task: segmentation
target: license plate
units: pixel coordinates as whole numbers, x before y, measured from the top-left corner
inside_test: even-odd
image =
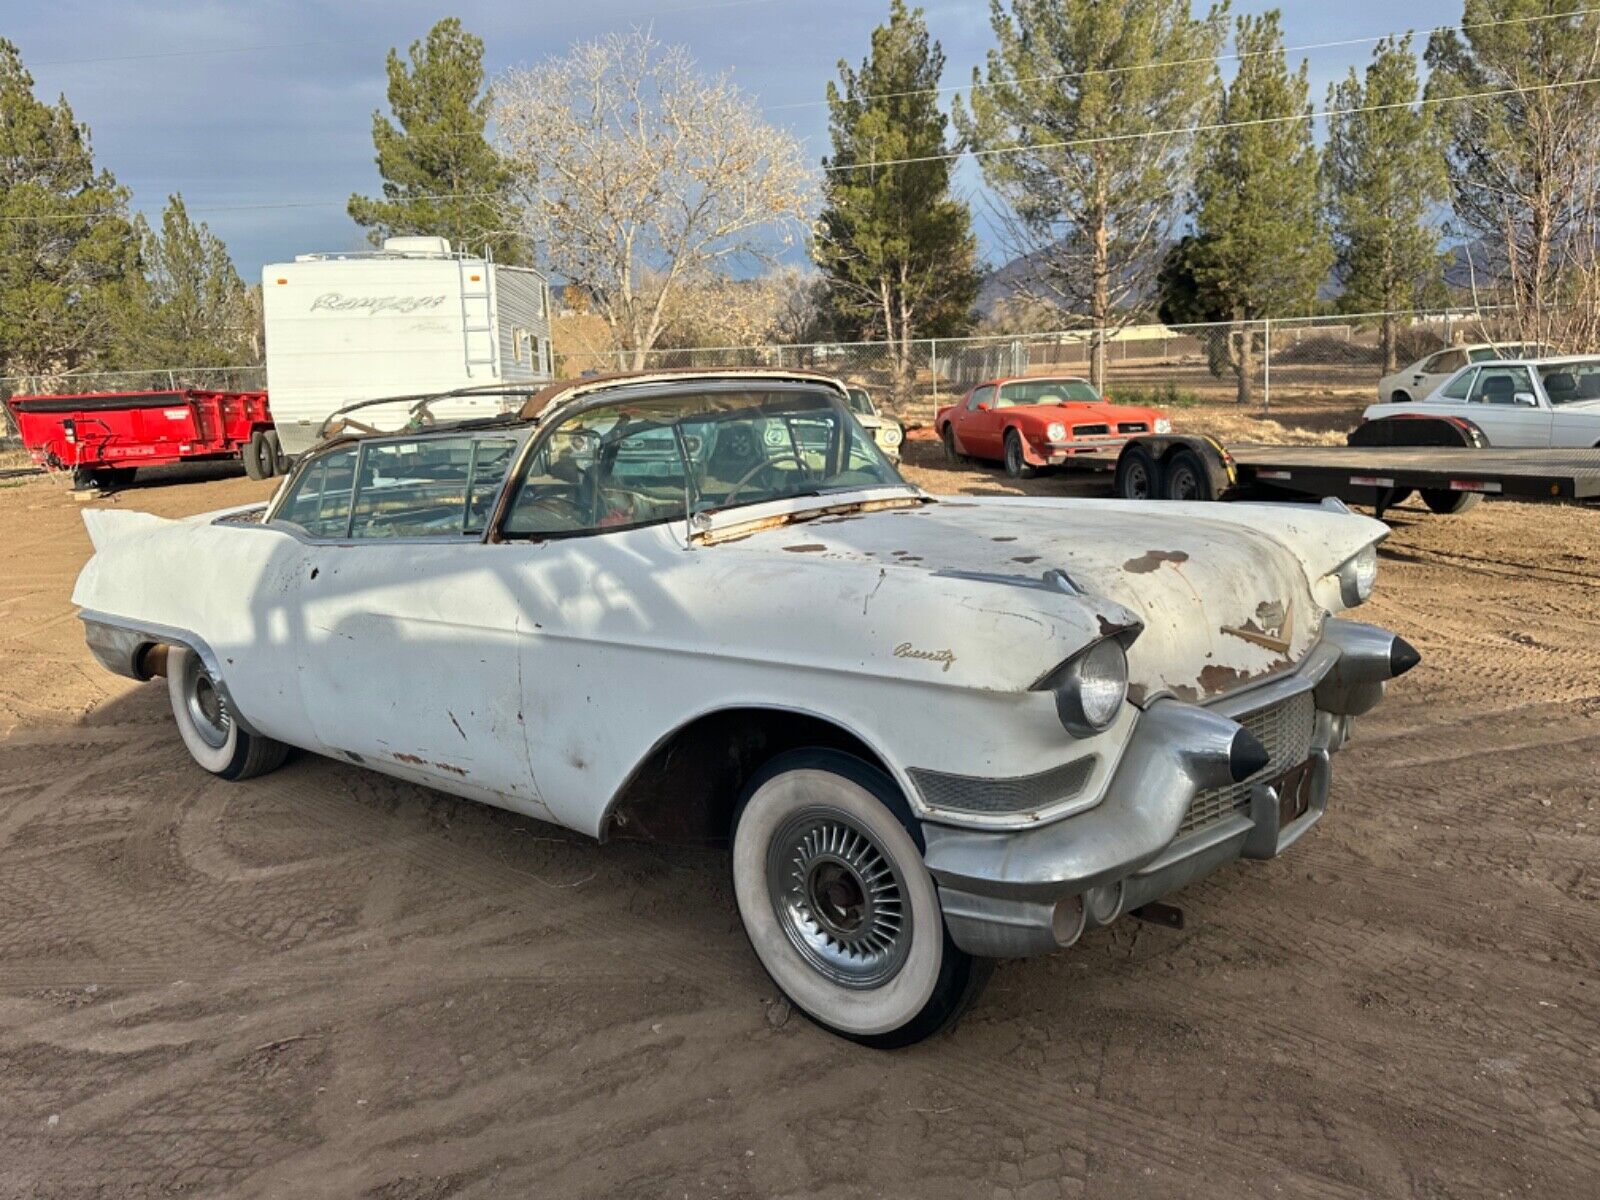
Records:
[[[1277,792],[1279,799],[1279,827],[1282,828],[1309,811],[1313,787],[1312,762],[1308,761],[1291,768],[1277,776],[1270,784]]]

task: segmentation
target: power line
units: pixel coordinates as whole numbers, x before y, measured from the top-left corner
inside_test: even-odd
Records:
[[[232,47],[162,51],[136,54],[103,56],[68,59],[44,60],[31,64],[34,68],[57,67],[226,55],[333,46],[372,45],[372,38],[347,38],[271,43]],[[705,2],[623,15],[615,19],[631,21],[647,21],[655,18],[704,11],[772,4],[779,0],[710,0]]]
[[[1332,107],[1273,117],[1254,118],[1242,121],[1206,123],[1164,130],[1149,130],[1058,141],[964,150],[932,155],[834,165],[821,168],[829,173],[985,157],[1170,137],[1188,136],[1265,125],[1276,125],[1341,116],[1542,92],[1600,83],[1600,76],[1581,79],[1520,87],[1511,87],[1479,92],[1342,108]]]
[[[921,95],[938,95],[980,88],[991,88],[1038,82],[1078,79],[1148,70],[1233,61],[1242,61],[1254,57],[1281,53],[1286,55],[1359,45],[1366,45],[1401,36],[1397,31],[1379,35],[1303,44],[1275,49],[1196,57],[1028,76],[1020,76],[994,81],[977,81],[967,84],[869,94],[858,99],[866,101]],[[1559,13],[1550,13],[1433,27],[1422,32],[1428,35],[1443,32],[1461,32],[1499,26],[1534,23],[1585,16],[1600,13],[1600,6]],[[789,110],[822,106],[830,103],[825,99],[764,106],[767,111]]]
[[[1147,130],[1051,142],[954,151],[940,154],[834,165],[822,168],[825,174],[974,158],[1161,138],[1187,136],[1266,125],[1278,125],[1331,117],[1538,93],[1600,83],[1600,76],[1581,79],[1377,104],[1319,109],[1273,117],[1260,117],[1242,121],[1206,123],[1161,130]],[[192,213],[280,210],[343,206],[348,199],[231,205],[185,206]],[[0,217],[0,221],[78,220],[122,216],[120,210],[102,210],[97,212],[13,215]],[[423,201],[492,198],[503,194],[498,192],[418,193],[401,199]]]

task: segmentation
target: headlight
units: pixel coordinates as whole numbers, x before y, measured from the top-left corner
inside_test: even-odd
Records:
[[[1172,424],[1169,418],[1159,417],[1154,421],[1154,432],[1157,434],[1170,434],[1172,431]]]
[[[1040,684],[1054,692],[1058,714],[1064,727],[1076,736],[1091,736],[1105,730],[1119,714],[1127,693],[1127,665],[1124,650],[1118,641],[1108,636],[1065,663]]]
[[[887,426],[877,430],[877,439],[880,444],[886,447],[898,446],[901,442],[903,437],[901,430],[894,426]]]
[[[1054,442],[1066,441],[1066,429],[1063,423],[1051,423],[1047,428],[1047,440]]]
[[[1378,564],[1376,543],[1365,547],[1337,570],[1342,601],[1347,608],[1362,604],[1371,596],[1375,583]]]

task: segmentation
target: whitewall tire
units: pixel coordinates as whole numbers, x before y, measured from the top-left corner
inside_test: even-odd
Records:
[[[888,1048],[920,1041],[955,1019],[987,979],[989,965],[956,948],[945,929],[934,882],[924,866],[917,826],[894,784],[881,771],[854,757],[833,750],[804,750],[782,755],[758,772],[739,803],[734,819],[732,861],[736,900],[751,945],[771,978],[795,1006],[822,1027],[866,1045]]]
[[[166,659],[169,700],[180,735],[192,758],[204,769],[227,780],[241,780],[273,770],[284,762],[288,748],[282,743],[244,731],[229,710],[224,695],[198,655],[187,647],[171,646]]]

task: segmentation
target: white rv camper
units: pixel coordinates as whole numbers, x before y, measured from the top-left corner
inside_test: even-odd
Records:
[[[552,372],[549,287],[542,274],[454,251],[445,238],[392,236],[378,251],[300,255],[291,263],[266,265],[262,274],[268,392],[283,450],[296,455],[311,447],[324,420],[337,409],[357,401],[450,390],[476,385],[548,381]],[[449,400],[432,407],[434,417],[447,420],[495,415],[518,402],[492,396]],[[407,404],[362,409],[358,419],[379,428],[402,428],[408,417]]]

